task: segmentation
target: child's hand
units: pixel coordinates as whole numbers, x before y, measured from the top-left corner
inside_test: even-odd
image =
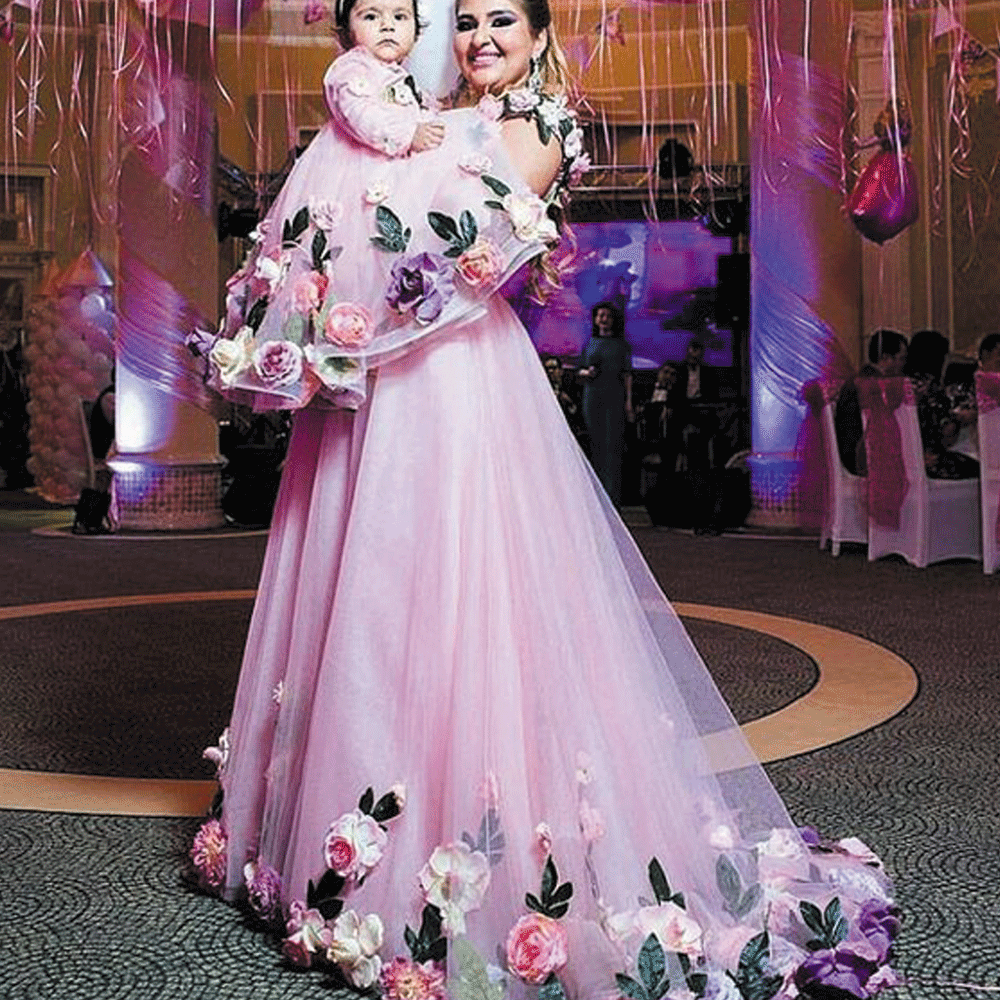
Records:
[[[411,152],[421,152],[436,148],[442,143],[444,136],[444,124],[439,120],[428,122],[422,122],[418,124],[410,147]]]

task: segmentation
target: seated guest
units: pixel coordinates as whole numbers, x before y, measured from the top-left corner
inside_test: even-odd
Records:
[[[834,421],[838,450],[842,464],[852,474],[863,476],[867,474],[867,457],[864,449],[862,420],[856,385],[853,379],[843,385],[837,400]],[[890,377],[902,375],[907,358],[907,339],[895,330],[880,329],[871,336],[868,346],[868,363],[861,368],[857,377]]]
[[[979,346],[978,355],[980,371],[990,373],[1000,373],[1000,333],[992,333],[983,338]]]
[[[917,410],[927,476],[937,479],[957,479],[976,478],[979,473],[979,465],[975,459],[951,449],[958,439],[963,422],[969,423],[968,413],[957,414],[953,400],[942,386],[941,376],[949,347],[947,339],[936,330],[923,330],[914,335],[909,346],[908,360],[905,370],[913,385],[917,403]]]

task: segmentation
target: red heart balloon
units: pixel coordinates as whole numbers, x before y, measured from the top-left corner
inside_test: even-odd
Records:
[[[917,177],[908,152],[899,153],[893,149],[883,149],[871,159],[859,177],[847,201],[847,209],[853,222],[862,235],[876,243],[881,244],[897,235],[914,222],[919,216]]]

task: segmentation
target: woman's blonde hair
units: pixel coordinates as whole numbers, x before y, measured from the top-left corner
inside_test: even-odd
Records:
[[[573,91],[573,83],[565,55],[555,33],[548,0],[514,0],[524,13],[533,34],[536,38],[544,31],[546,35],[546,44],[540,56],[533,63],[533,69],[541,83],[541,91],[551,95],[563,95]],[[556,262],[554,250],[547,250],[532,261],[528,288],[530,297],[541,304],[553,293],[563,286],[562,274]],[[576,249],[574,235],[565,220],[565,196],[549,205],[549,213],[562,236],[569,240],[571,257]],[[472,103],[473,97],[463,76],[450,97],[452,106],[460,106]],[[459,0],[455,0],[456,11]]]

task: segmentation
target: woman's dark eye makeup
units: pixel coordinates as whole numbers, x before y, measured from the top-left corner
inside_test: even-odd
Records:
[[[503,12],[489,17],[489,27],[507,27],[516,23],[516,16],[508,12]],[[457,17],[456,26],[458,32],[474,31],[477,26],[476,18],[468,15]]]

